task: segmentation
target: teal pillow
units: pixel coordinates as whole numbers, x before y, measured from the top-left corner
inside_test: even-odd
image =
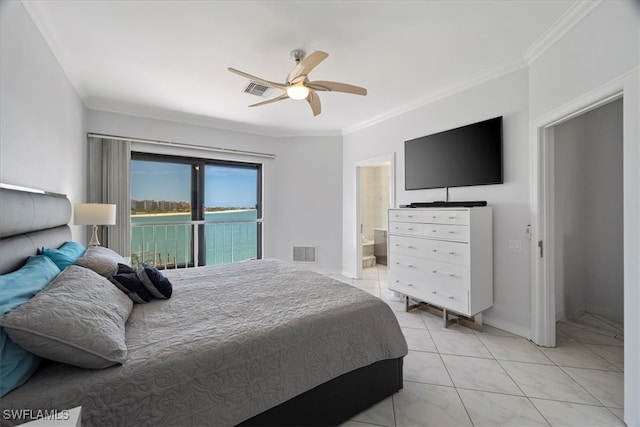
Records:
[[[60,273],[60,269],[47,257],[42,255],[30,256],[23,267],[13,272],[0,276],[0,316],[13,310],[29,300],[47,285]],[[0,397],[25,383],[37,369],[42,359],[14,343],[7,335],[3,328],[0,328]]]
[[[40,365],[42,358],[25,350],[10,339],[4,329],[0,327],[0,397],[1,397],[18,387],[22,385],[33,375]]]
[[[86,248],[76,242],[66,242],[57,249],[45,248],[41,250],[42,254],[50,258],[61,271],[70,265],[73,265],[77,259],[84,255]]]

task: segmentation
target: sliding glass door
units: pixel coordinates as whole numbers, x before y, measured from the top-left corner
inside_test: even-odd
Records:
[[[252,167],[240,167],[236,165],[209,164],[205,166],[205,242],[206,264],[228,263],[246,259],[258,258],[260,244],[260,225],[258,221],[259,179],[259,169]]]
[[[170,268],[229,263],[250,259],[261,258],[262,235],[261,220],[261,164],[219,161],[171,156],[132,153],[131,176],[132,265],[144,262],[162,268]]]

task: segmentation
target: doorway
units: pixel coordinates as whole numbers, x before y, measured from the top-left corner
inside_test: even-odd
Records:
[[[363,273],[369,269],[382,265],[386,265],[387,253],[387,210],[395,206],[395,190],[394,178],[395,174],[394,155],[390,154],[356,163],[355,171],[356,175],[356,249],[355,254],[356,278],[363,278]]]
[[[623,345],[624,300],[623,295],[624,272],[623,223],[623,125],[622,118],[623,108],[622,97],[612,101],[550,128],[553,162],[554,198],[551,211],[554,233],[554,246],[549,255],[553,256],[556,311],[556,334],[564,336],[580,330],[593,334],[589,341],[596,341],[603,335],[602,342]]]
[[[600,290],[579,288],[577,284],[586,277],[585,271],[594,271],[589,264],[593,259],[590,248],[584,246],[596,244],[589,240],[597,236],[603,225],[599,224],[593,233],[583,227],[594,227],[594,222],[587,222],[588,217],[597,217],[606,207],[592,205],[595,199],[601,204],[608,203],[605,198],[617,193],[616,221],[622,228],[622,90],[612,90],[607,94],[595,94],[582,105],[567,106],[564,112],[556,112],[554,117],[544,118],[534,123],[534,131],[532,158],[532,218],[533,222],[532,279],[532,326],[531,337],[534,343],[547,347],[556,347],[556,321],[560,318],[575,318],[589,309],[601,315],[607,311],[622,319],[622,291],[624,284],[622,267],[615,286],[619,291],[616,304],[606,303],[608,310],[594,295],[606,293]],[[595,118],[609,117],[607,126],[615,126],[619,141],[614,143],[619,149],[619,154],[610,159],[607,166],[598,162],[603,153],[608,153],[609,138],[601,135],[597,138],[593,133],[599,134],[599,125],[588,120]],[[621,227],[614,242],[618,257],[623,258]],[[579,143],[592,140],[588,149]],[[605,263],[595,262],[600,268],[606,269]],[[605,181],[614,187],[603,188]],[[614,111],[613,115],[602,114],[609,110]],[[606,283],[615,281],[608,277]],[[588,301],[598,301],[594,305]]]

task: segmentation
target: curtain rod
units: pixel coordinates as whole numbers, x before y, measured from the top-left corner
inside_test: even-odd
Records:
[[[88,133],[88,137],[106,138],[134,142],[138,142],[148,144],[168,146],[180,148],[185,148],[223,153],[259,157],[275,159],[275,154],[250,151],[244,150],[232,149],[220,147],[209,147],[198,145],[181,143],[169,141],[164,141],[147,139],[123,137],[119,136],[102,134]]]

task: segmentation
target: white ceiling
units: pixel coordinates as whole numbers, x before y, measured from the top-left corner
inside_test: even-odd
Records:
[[[349,132],[381,119],[417,106],[471,83],[524,66],[526,57],[579,3],[569,0],[380,1],[101,1],[56,0],[23,2],[74,86],[89,108],[279,135],[341,134]],[[248,81],[226,70],[233,67],[268,80],[284,82],[294,63],[289,54],[292,49],[323,50],[330,56],[310,73],[311,80],[331,80],[354,84],[369,89],[366,97],[336,93],[320,93],[323,113],[314,118],[306,101],[287,100],[255,108],[246,106],[265,99],[241,92]]]

